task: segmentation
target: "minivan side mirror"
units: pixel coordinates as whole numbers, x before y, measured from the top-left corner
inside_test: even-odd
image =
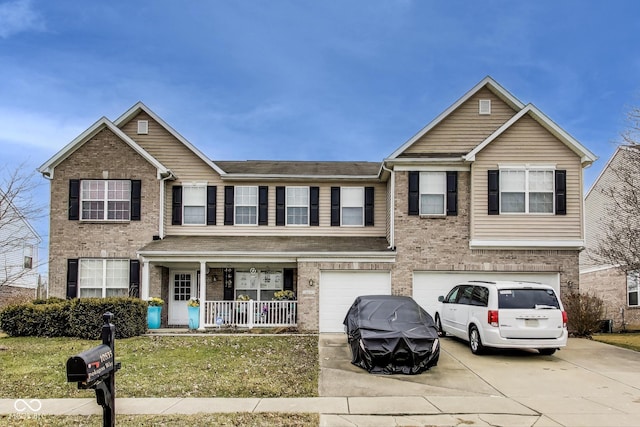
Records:
[[[438,299],[439,302],[444,302],[444,298],[445,300],[444,296],[439,296]]]

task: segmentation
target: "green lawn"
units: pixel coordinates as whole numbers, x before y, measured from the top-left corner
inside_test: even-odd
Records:
[[[597,341],[621,347],[637,351],[640,351],[640,333],[618,333],[614,334],[594,334],[593,339]]]
[[[118,397],[302,397],[317,396],[319,367],[317,337],[296,335],[270,336],[251,335],[241,336],[204,335],[192,337],[168,337],[148,336],[117,340],[115,353],[122,366],[116,377]],[[94,397],[93,390],[77,390],[76,384],[66,382],[66,360],[71,356],[101,343],[100,342],[66,338],[36,338],[30,337],[12,338],[4,336],[0,340],[0,398],[49,398]]]

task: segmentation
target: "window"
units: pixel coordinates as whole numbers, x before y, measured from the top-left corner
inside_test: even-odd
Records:
[[[113,259],[81,259],[79,263],[79,297],[108,297],[127,296],[129,287],[129,260]]]
[[[347,226],[364,226],[364,187],[343,187],[341,190],[341,211],[342,225]]]
[[[206,208],[207,196],[206,192],[207,190],[206,185],[194,184],[196,185],[183,185],[183,224],[188,225],[205,225],[206,221]]]
[[[32,269],[33,267],[33,246],[29,245],[26,245],[23,250],[24,256],[23,268],[26,269]]]
[[[286,187],[286,225],[309,225],[309,187]]]
[[[446,215],[446,207],[445,203],[447,186],[446,185],[446,172],[421,172],[419,185],[420,191],[420,215]]]
[[[501,213],[554,213],[554,170],[528,169],[517,169],[500,169],[500,209]]]
[[[258,195],[258,187],[252,186],[235,186],[235,225],[257,225]]]
[[[640,290],[640,272],[632,272],[627,275],[627,282],[628,304],[630,306],[639,306],[639,298],[638,298]]]
[[[81,183],[81,220],[102,220],[119,221],[130,220],[131,190],[131,181],[127,180],[83,180]]]
[[[249,298],[255,301],[272,301],[275,293],[279,291],[283,290],[283,275],[282,270],[261,270],[254,268],[247,271],[236,271],[235,294],[237,300],[241,295]]]

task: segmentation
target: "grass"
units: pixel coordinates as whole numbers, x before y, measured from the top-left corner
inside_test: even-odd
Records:
[[[304,397],[317,396],[319,367],[317,337],[296,335],[286,336],[237,336],[203,335],[192,337],[168,337],[148,336],[117,340],[115,353],[122,366],[116,377],[118,397]],[[64,338],[39,338],[29,337],[11,338],[0,336],[0,398],[61,398],[94,397],[92,390],[78,390],[75,384],[66,382],[66,361],[69,357],[99,344],[101,342]]]
[[[225,414],[165,415],[164,416],[118,415],[116,421],[118,426],[173,426],[177,427],[198,425],[233,426],[319,426],[319,414],[254,413],[237,413],[231,414]],[[7,426],[36,427],[45,425],[50,427],[83,426],[102,426],[102,416],[53,416],[33,415],[29,416],[17,415],[0,416],[0,425]]]
[[[593,339],[597,341],[629,349],[640,352],[640,333],[621,333],[619,334],[594,334]]]

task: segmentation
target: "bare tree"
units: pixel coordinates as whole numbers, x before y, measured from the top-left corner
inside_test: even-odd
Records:
[[[619,152],[619,159],[610,165],[610,170],[613,174],[614,179],[606,186],[600,190],[609,202],[606,208],[607,218],[600,224],[602,235],[593,251],[593,257],[604,263],[614,265],[625,273],[640,270],[640,123],[640,108],[634,108],[629,115],[630,126],[626,132],[622,134],[624,144]]]
[[[18,283],[28,275],[37,274],[38,268],[37,264],[25,265],[28,261],[22,255],[25,245],[36,243],[31,235],[31,223],[42,217],[46,214],[45,204],[34,202],[34,191],[41,184],[36,179],[36,172],[28,173],[26,166],[22,164],[13,169],[0,165],[0,286]]]

